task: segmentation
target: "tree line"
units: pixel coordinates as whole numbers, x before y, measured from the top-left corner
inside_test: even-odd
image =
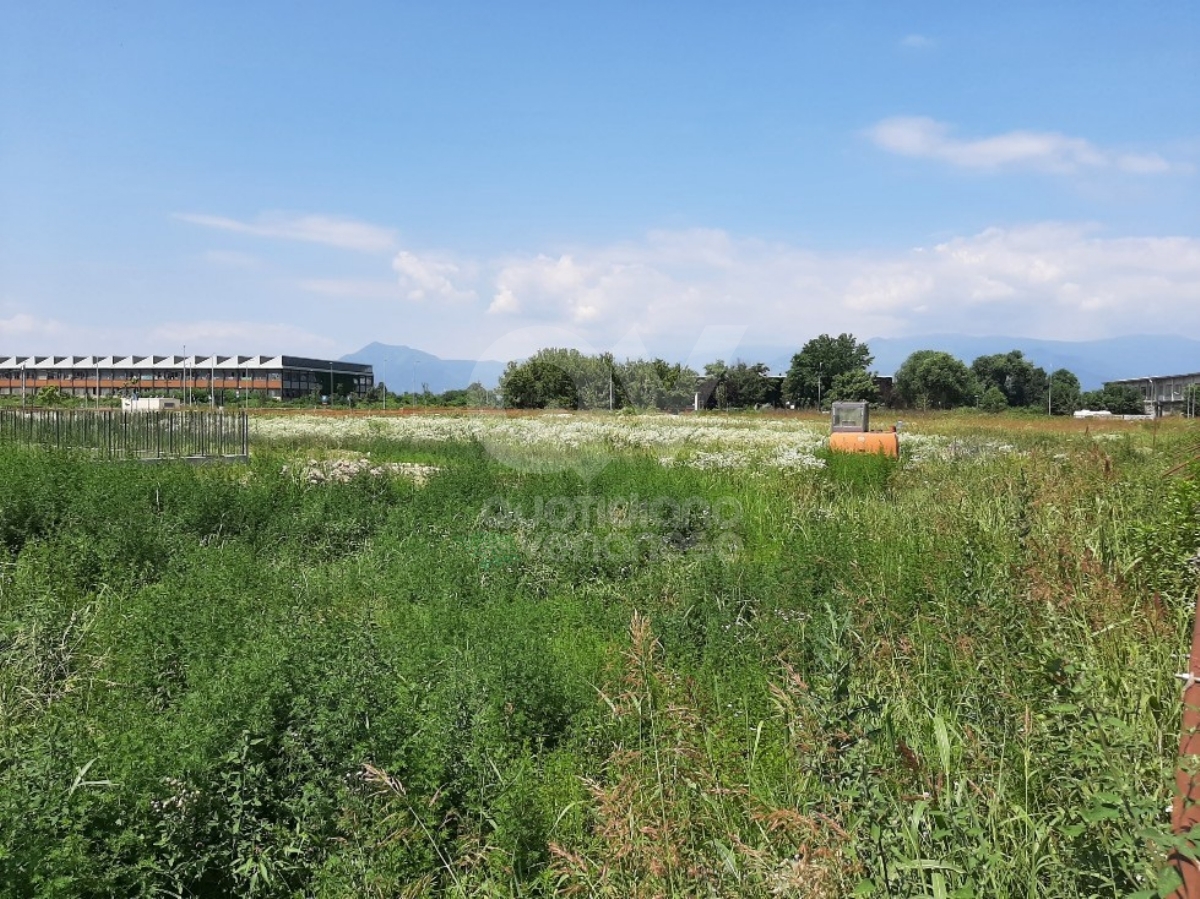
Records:
[[[845,332],[835,337],[825,333],[804,343],[782,376],[772,375],[765,363],[717,360],[705,365],[702,372],[658,358],[617,360],[609,353],[590,355],[568,348],[544,348],[525,360],[509,362],[500,380],[500,403],[509,408],[608,409],[639,408],[679,411],[699,402],[703,408],[738,409],[767,407],[824,408],[834,401],[860,401],[915,409],[944,409],[975,407],[990,413],[1013,409],[1033,409],[1066,416],[1083,407],[1128,415],[1143,411],[1141,392],[1127,385],[1108,385],[1101,390],[1083,392],[1078,378],[1064,367],[1048,373],[1017,350],[977,357],[969,366],[947,352],[920,349],[909,356],[889,381],[870,370],[874,359],[867,344]]]

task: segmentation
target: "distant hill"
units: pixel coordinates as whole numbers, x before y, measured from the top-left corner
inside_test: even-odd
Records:
[[[896,338],[871,338],[866,341],[874,357],[873,369],[884,375],[892,375],[912,352],[925,349],[947,352],[969,365],[978,356],[1019,350],[1036,365],[1052,370],[1064,367],[1078,376],[1084,389],[1098,389],[1106,381],[1146,376],[1200,372],[1200,340],[1173,335],[1138,335],[1089,341],[1062,341],[1003,336],[972,336],[949,334],[936,334]],[[775,372],[786,373],[793,354],[800,349],[799,345],[793,348],[762,346],[742,346],[733,356],[747,362],[764,362]]]
[[[353,353],[342,357],[341,361],[372,364],[376,382],[385,382],[390,392],[401,393],[413,390],[420,391],[425,385],[431,393],[442,393],[448,390],[467,388],[473,380],[490,389],[496,387],[505,366],[504,362],[489,360],[484,361],[444,359],[429,353],[403,345],[397,346],[374,342]]]

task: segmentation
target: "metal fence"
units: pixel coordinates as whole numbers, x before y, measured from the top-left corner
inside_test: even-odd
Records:
[[[161,412],[98,410],[0,409],[0,442],[64,449],[92,450],[107,458],[133,459],[248,457],[249,432],[247,412],[165,411]]]

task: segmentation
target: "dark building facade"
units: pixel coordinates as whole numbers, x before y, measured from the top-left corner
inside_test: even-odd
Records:
[[[1145,409],[1145,414],[1159,416],[1166,414],[1182,414],[1194,416],[1200,412],[1197,408],[1197,394],[1200,390],[1200,372],[1185,374],[1151,376],[1111,381],[1106,384],[1133,386],[1142,392]]]

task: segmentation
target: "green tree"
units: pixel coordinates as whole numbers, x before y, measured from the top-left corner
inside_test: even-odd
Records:
[[[560,384],[563,376],[573,384],[573,391],[555,388],[547,399],[550,404],[561,408],[604,409],[622,406],[625,402],[616,373],[616,366],[611,354],[587,355],[573,348],[543,348],[523,363],[510,364],[502,378],[502,389],[510,371],[531,363],[538,363],[539,383],[548,386],[549,369],[555,369],[562,374],[554,377],[554,383]],[[526,381],[518,381],[518,387],[524,388]],[[535,391],[534,399],[542,397]],[[531,408],[541,408],[545,406],[527,406]]]
[[[474,382],[466,388],[449,390],[432,398],[431,404],[436,406],[460,408],[479,408],[489,405],[489,393],[480,382]]]
[[[980,408],[985,412],[994,414],[1005,411],[1008,407],[1008,401],[1005,395],[997,385],[991,383],[982,393],[980,401]]]
[[[1141,391],[1132,384],[1105,384],[1103,389],[1100,393],[1100,400],[1103,408],[1108,409],[1113,415],[1139,415],[1145,412],[1146,408],[1145,398],[1141,396]]]
[[[490,392],[480,381],[474,381],[466,389],[466,399],[468,407],[484,407],[491,404]]]
[[[579,407],[579,392],[571,375],[559,365],[544,359],[534,358],[521,362],[510,362],[500,380],[500,387],[506,408],[565,408],[574,409]]]
[[[365,398],[368,403],[381,403],[387,394],[387,388],[384,382],[380,381],[375,383],[373,387],[367,393]]]
[[[988,386],[996,386],[1005,397],[1007,405],[1014,407],[1036,406],[1040,403],[1044,407],[1047,373],[1026,359],[1021,351],[1013,350],[1008,353],[981,356],[975,359],[970,368],[985,392]]]
[[[853,335],[844,333],[835,338],[827,334],[823,334],[807,342],[793,358],[783,383],[783,399],[798,406],[813,405],[823,401],[834,379],[840,375],[858,370],[866,371],[874,360],[867,343],[860,343]]]
[[[878,403],[880,396],[879,388],[873,376],[864,369],[857,369],[839,374],[833,378],[827,397],[830,402],[837,401],[865,401],[873,403]]]
[[[701,398],[719,410],[727,408],[728,390],[726,383],[728,371],[728,366],[723,360],[719,359],[705,365],[703,374],[704,382],[703,389],[709,393],[707,397]]]
[[[59,386],[55,385],[47,385],[38,390],[34,401],[37,406],[50,407],[58,406],[67,404],[68,399]]]
[[[1053,415],[1070,415],[1081,407],[1081,392],[1079,379],[1067,369],[1057,369],[1049,376],[1048,393],[1045,397],[1047,406]]]
[[[1100,390],[1088,391],[1081,394],[1078,407],[1093,410],[1106,410],[1116,414],[1141,414],[1145,411],[1142,393],[1138,388],[1131,385],[1117,385],[1109,384]]]
[[[547,348],[538,351],[532,359],[555,365],[567,374],[575,383],[577,398],[577,407],[583,409],[607,409],[610,405],[610,387],[612,404],[616,408],[623,404],[623,397],[619,396],[615,379],[615,364],[611,354],[586,355],[573,348]]]
[[[712,388],[712,399],[718,409],[751,408],[767,403],[772,398],[773,382],[767,377],[770,368],[762,363],[749,363],[739,360],[732,365],[727,365],[722,359],[705,365],[705,376]]]
[[[729,388],[730,406],[741,408],[750,408],[759,406],[768,402],[772,384],[767,377],[770,368],[762,363],[750,364],[739,360],[727,371],[726,382]]]
[[[945,352],[930,350],[920,350],[911,354],[895,374],[894,387],[897,397],[908,406],[925,409],[934,408],[948,408],[972,404],[977,392],[977,383],[971,370],[957,358]]]
[[[636,359],[617,363],[615,367],[616,377],[621,387],[622,394],[630,405],[641,408],[656,408],[671,411],[677,411],[692,406],[698,376],[695,371],[681,364],[670,364],[661,359],[648,360]]]

